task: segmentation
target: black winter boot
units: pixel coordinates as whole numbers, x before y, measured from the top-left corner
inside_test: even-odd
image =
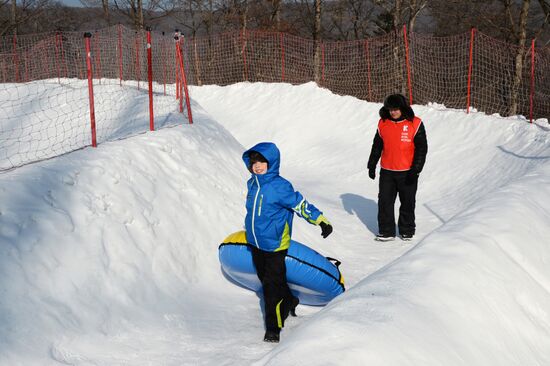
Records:
[[[267,342],[278,343],[280,338],[279,333],[278,331],[273,331],[267,330],[264,337],[264,342]]]

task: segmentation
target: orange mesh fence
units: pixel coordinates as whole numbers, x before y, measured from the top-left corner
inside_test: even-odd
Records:
[[[44,35],[21,37],[17,40],[16,52],[8,45],[9,52],[0,53],[0,69],[2,69],[0,88],[0,170],[8,169],[30,162],[56,156],[89,145],[89,123],[86,119],[87,107],[85,103],[88,91],[82,82],[71,82],[84,74],[82,67],[82,37],[78,35],[79,47],[75,47],[76,34],[66,33],[62,35],[52,33]],[[63,38],[63,49],[60,44],[60,38]]]
[[[18,37],[15,44],[12,37],[2,39],[0,53],[0,171],[60,155],[92,144],[89,89],[87,75],[85,42],[82,33],[62,32]],[[141,107],[149,103],[146,32],[134,32],[123,27],[115,26],[95,32],[90,39],[97,143],[123,138],[150,130],[149,111]],[[186,122],[184,117],[167,118],[178,113],[178,102],[174,97],[175,91],[174,84],[176,71],[174,39],[158,34],[153,48],[153,94],[155,117],[155,129]]]
[[[298,84],[309,82],[314,80],[314,43],[295,36],[283,35],[281,48],[284,50],[284,72],[284,81],[289,83]]]
[[[428,37],[412,34],[410,41],[414,103],[423,104],[430,102],[437,102],[452,108],[466,108],[467,98],[467,80],[469,65],[470,34],[465,34],[442,38]],[[432,97],[437,94],[436,100]]]
[[[318,80],[319,84],[338,94],[354,96],[368,101],[381,102],[388,94],[400,92],[407,96],[412,93],[414,103],[437,102],[450,108],[467,109],[468,105],[473,109],[489,113],[509,114],[511,103],[517,46],[507,44],[477,32],[473,40],[470,33],[446,37],[435,37],[413,34],[408,36],[409,66],[407,70],[407,50],[405,46],[405,34],[401,31],[374,38],[357,41],[333,42],[324,42],[319,45],[319,66],[315,71],[314,41],[280,33],[259,31],[225,33],[213,36],[187,39],[184,52],[188,61],[189,83],[196,85],[214,84],[226,85],[241,81],[282,82],[297,84]],[[547,117],[550,113],[549,48],[536,48],[535,55],[533,109],[533,117]],[[518,109],[516,113],[529,117],[531,102],[531,50],[527,49],[524,57],[522,82],[517,92]],[[470,48],[472,48],[472,59],[470,64]]]
[[[167,118],[186,109],[181,63],[185,66],[188,82],[193,85],[219,84],[226,85],[242,81],[302,83],[314,81],[338,94],[354,96],[371,102],[381,102],[388,94],[399,92],[412,97],[415,104],[440,103],[448,107],[509,115],[513,101],[517,102],[516,114],[537,118],[550,116],[550,48],[526,47],[520,84],[514,101],[514,77],[517,47],[476,32],[440,38],[415,34],[406,35],[404,29],[384,36],[356,41],[315,43],[311,40],[276,32],[252,31],[229,32],[208,37],[180,38],[182,58],[177,58],[174,34],[155,32],[151,33],[153,104],[156,129],[166,126],[165,121],[191,122],[191,114]],[[85,46],[82,32],[54,32],[40,34],[0,38],[0,170],[10,169],[31,162],[51,157],[91,145],[90,108]],[[149,130],[150,112],[138,107],[149,103],[147,52],[147,35],[145,31],[137,32],[119,25],[94,32],[90,40],[97,139],[98,143],[124,137]]]
[[[323,85],[339,94],[348,94],[345,90],[351,90],[349,94],[370,101],[381,101],[388,95],[401,91],[406,96],[406,73],[404,59],[404,46],[402,41],[392,33],[382,37],[360,41],[346,42],[331,42],[323,45],[322,60],[323,69],[322,80]]]
[[[536,49],[534,56],[535,60],[534,65],[534,83],[533,117],[544,117],[548,118],[550,114],[550,48],[548,47],[542,49]]]

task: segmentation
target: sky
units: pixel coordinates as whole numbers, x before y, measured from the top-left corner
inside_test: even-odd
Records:
[[[98,116],[112,116],[98,148],[88,148],[0,173],[0,365],[372,365],[376,366],[543,365],[550,364],[550,249],[548,245],[550,214],[550,126],[545,118],[530,124],[522,116],[508,117],[450,109],[438,104],[412,106],[425,123],[429,147],[426,165],[420,177],[417,199],[417,232],[413,241],[375,242],[378,180],[369,180],[366,167],[381,105],[331,93],[311,83],[300,85],[255,83],[190,87],[194,124],[182,124],[183,116],[167,107],[174,96],[155,95],[162,129],[140,134],[148,125],[147,104],[132,96],[142,93],[127,87],[128,98],[114,99],[116,85],[103,84],[95,90],[114,91],[95,108]],[[295,217],[293,239],[340,261],[347,291],[322,307],[298,305],[296,318],[288,318],[279,344],[263,342],[262,296],[235,284],[222,275],[217,248],[226,236],[244,228],[247,171],[240,157],[244,151],[260,141],[276,142],[281,152],[281,173],[334,225],[334,232],[323,240],[319,228]],[[10,122],[24,123],[37,101],[31,98],[10,113]],[[42,91],[40,95],[60,93],[56,82],[36,82],[17,86]],[[73,80],[66,93],[78,93],[87,86]],[[56,116],[72,121],[77,117],[67,112]],[[76,109],[86,98],[68,101]],[[35,112],[34,121],[49,121]],[[67,103],[67,98],[55,98],[61,104]]]
[[[60,3],[66,6],[75,7],[83,7],[83,5],[81,1],[79,0],[61,0]]]

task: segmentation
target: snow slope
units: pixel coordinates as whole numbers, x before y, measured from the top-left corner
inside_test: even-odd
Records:
[[[171,127],[90,148],[0,174],[0,364],[7,365],[455,365],[544,365],[550,363],[550,249],[548,245],[550,214],[550,148],[547,120],[529,124],[522,117],[507,118],[447,109],[442,105],[413,106],[425,122],[430,150],[417,195],[417,237],[412,243],[397,241],[382,244],[371,240],[376,231],[377,184],[366,175],[366,165],[380,105],[333,94],[312,84],[299,85],[242,83],[226,87],[208,86],[192,88],[195,124]],[[243,228],[246,172],[240,157],[244,150],[259,141],[275,141],[283,154],[281,171],[309,200],[322,209],[336,229],[330,237],[322,240],[319,229],[296,218],[293,238],[324,254],[341,260],[348,291],[323,308],[298,306],[299,317],[288,320],[279,345],[264,344],[260,296],[230,283],[220,272],[216,246],[230,233]],[[132,105],[132,114],[147,116],[144,105]],[[170,126],[182,115],[167,114],[164,124]]]

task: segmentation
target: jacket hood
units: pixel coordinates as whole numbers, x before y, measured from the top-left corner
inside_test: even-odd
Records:
[[[399,94],[394,94],[387,97],[384,101],[384,106],[380,109],[379,114],[382,119],[387,119],[391,120],[391,116],[388,109],[400,109],[403,117],[408,120],[412,121],[415,116],[413,109],[410,106],[407,100],[403,95]]]
[[[250,167],[250,159],[249,155],[251,151],[255,151],[261,154],[265,157],[268,162],[268,171],[263,175],[267,178],[273,176],[279,175],[280,159],[280,151],[274,143],[268,142],[262,142],[257,144],[243,153],[242,158],[244,162],[247,169],[251,168]]]

